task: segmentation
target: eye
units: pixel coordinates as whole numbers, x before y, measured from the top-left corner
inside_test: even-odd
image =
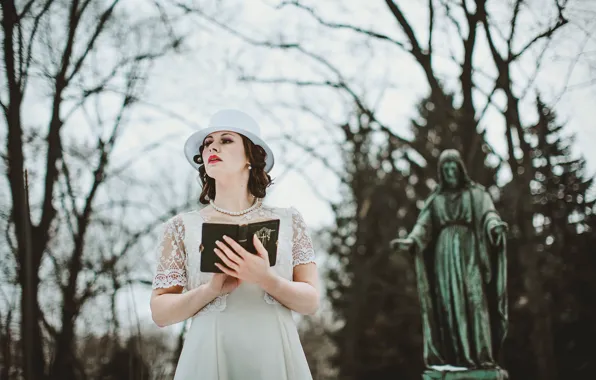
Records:
[[[203,145],[205,146],[209,146],[212,142],[212,140],[206,140]]]
[[[225,144],[233,142],[234,141],[228,138],[223,138],[222,140],[222,144]]]

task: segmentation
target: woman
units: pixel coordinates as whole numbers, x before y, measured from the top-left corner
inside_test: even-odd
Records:
[[[312,314],[317,310],[319,302],[318,278],[312,244],[301,215],[294,208],[284,209],[265,206],[262,201],[271,182],[269,174],[274,162],[273,152],[260,137],[260,127],[250,116],[235,110],[223,110],[213,116],[208,127],[190,136],[185,145],[185,154],[192,166],[198,170],[203,187],[199,202],[209,205],[200,210],[177,215],[165,223],[163,235],[159,244],[159,260],[151,298],[152,318],[158,326],[166,326],[192,318],[176,371],[175,379],[228,380],[244,379],[299,380],[312,379],[291,313]],[[251,222],[280,218],[280,226],[276,265],[270,266],[267,252],[258,239],[254,239],[257,255],[249,254],[232,239],[226,238],[226,244],[220,243],[216,253],[228,267],[219,266],[224,273],[213,274],[200,272],[201,223],[206,222],[233,223]]]

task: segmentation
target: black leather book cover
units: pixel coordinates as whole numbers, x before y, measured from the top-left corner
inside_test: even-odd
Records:
[[[219,257],[215,254],[214,249],[216,246],[215,241],[218,240],[225,243],[223,236],[225,235],[233,239],[249,252],[255,254],[257,253],[252,240],[255,233],[263,244],[268,253],[271,267],[276,264],[280,222],[279,218],[259,222],[244,224],[211,223],[206,222],[202,224],[201,263],[200,268],[201,272],[218,273],[222,271],[214,265],[218,263],[225,265]]]

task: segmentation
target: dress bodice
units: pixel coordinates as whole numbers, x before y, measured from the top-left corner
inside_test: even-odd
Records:
[[[153,288],[166,288],[177,285],[189,290],[209,282],[213,274],[200,271],[201,257],[200,251],[201,241],[202,223],[208,222],[212,219],[198,211],[192,211],[177,215],[165,222],[157,247],[157,268],[153,283]],[[259,208],[245,215],[235,222],[240,223],[247,223],[271,219],[280,219],[280,226],[276,264],[272,268],[278,275],[289,280],[293,280],[293,268],[297,265],[314,262],[315,257],[312,242],[301,214],[294,208],[277,208],[263,205]],[[225,309],[228,294],[219,296],[203,308],[198,314]],[[271,304],[278,302],[264,292],[264,300]]]

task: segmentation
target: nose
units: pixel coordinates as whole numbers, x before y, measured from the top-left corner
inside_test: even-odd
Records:
[[[216,147],[216,143],[214,142],[210,144],[208,150],[210,152],[219,152],[219,148]]]

